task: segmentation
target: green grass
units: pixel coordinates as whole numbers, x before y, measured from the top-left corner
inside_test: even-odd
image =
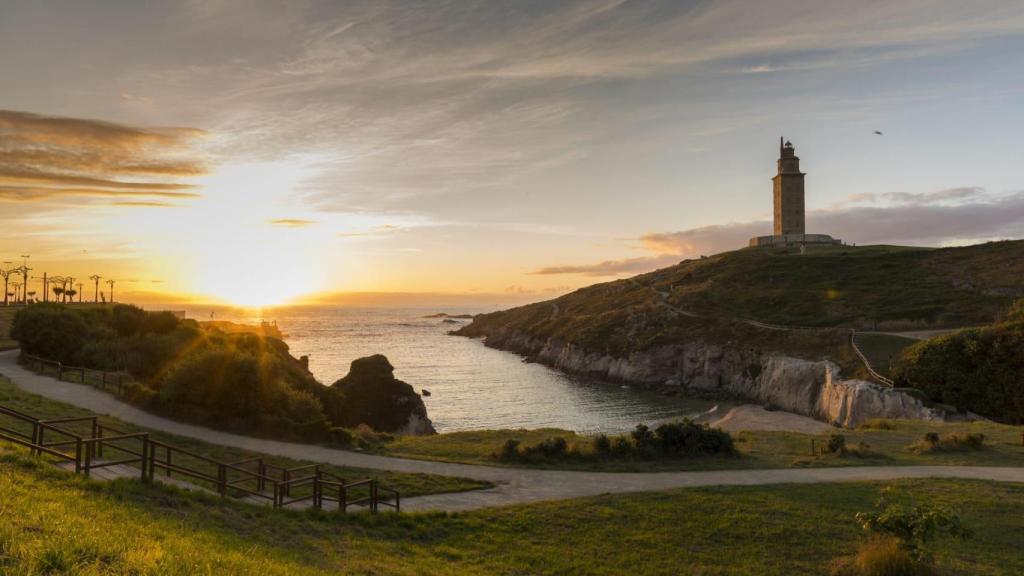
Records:
[[[811,247],[802,255],[798,249],[743,249],[679,264],[632,278],[592,285],[553,300],[477,316],[457,333],[473,337],[486,336],[491,346],[534,354],[538,349],[523,349],[525,341],[565,343],[589,352],[619,357],[669,344],[702,342],[761,352],[779,352],[807,359],[832,358],[845,369],[856,368],[848,344],[848,328],[888,331],[985,325],[1002,317],[1013,301],[1009,291],[1024,289],[1024,241],[1006,241],[965,247],[936,249],[889,246],[841,247]],[[751,319],[773,324],[816,328],[820,330],[789,332],[754,328],[735,319]],[[666,294],[669,304],[705,317],[674,316],[662,300]]]
[[[873,369],[884,376],[889,377],[893,361],[897,359],[904,349],[918,342],[919,340],[886,334],[864,333],[856,333],[856,343],[871,364]]]
[[[385,486],[399,490],[403,497],[486,488],[491,487],[489,483],[468,479],[434,475],[382,471],[330,465],[322,465],[323,469],[349,480],[375,478]],[[294,459],[263,455],[255,452],[223,446],[143,428],[110,417],[100,416],[100,422],[126,432],[149,432],[152,438],[223,462],[231,462],[261,456],[268,462],[287,467],[295,467],[313,463]],[[0,404],[42,419],[65,417],[92,416],[90,411],[25,392],[13,384],[6,378],[0,376]],[[0,416],[0,425],[10,428],[28,430],[10,418]],[[179,460],[204,469],[210,465],[196,461]],[[211,468],[208,473],[217,474]],[[191,482],[196,480],[182,478]]]
[[[269,510],[139,482],[98,483],[47,467],[10,448],[0,446],[0,572],[13,576],[36,574],[136,574],[140,575],[243,574],[290,575],[362,574],[399,575],[651,574],[758,575],[827,574],[866,540],[853,515],[872,508],[886,485],[919,502],[952,506],[976,535],[968,541],[942,541],[931,547],[939,564],[950,574],[993,575],[1024,572],[1024,556],[1019,554],[1021,521],[1024,516],[1024,485],[973,481],[932,480],[868,483],[711,488],[597,497],[452,514],[351,515]]]
[[[883,425],[892,429],[835,430],[845,436],[849,447],[863,442],[869,445],[868,457],[811,456],[811,440],[820,448],[827,442],[827,435],[812,435],[789,432],[741,432],[734,435],[738,456],[706,456],[652,460],[633,460],[600,462],[516,463],[512,466],[613,471],[642,471],[847,466],[892,465],[957,465],[1024,466],[1024,448],[1021,444],[1022,427],[983,422],[965,423],[934,423],[910,420],[885,420]],[[416,437],[400,437],[375,449],[376,453],[410,458],[500,466],[505,465],[493,456],[508,439],[518,439],[524,444],[534,444],[556,435],[589,450],[592,438],[557,429],[536,430],[495,430],[462,432]],[[958,433],[984,433],[987,447],[979,451],[916,453],[908,447],[920,440],[929,431],[944,435]]]

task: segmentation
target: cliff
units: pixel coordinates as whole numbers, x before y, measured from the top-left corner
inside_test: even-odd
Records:
[[[347,413],[337,424],[353,427],[365,423],[375,430],[401,434],[422,435],[435,433],[422,399],[409,384],[393,377],[393,367],[385,356],[378,354],[357,359],[352,362],[349,373],[330,386],[342,394]]]
[[[849,327],[927,328],[989,322],[1003,314],[1015,296],[1024,292],[1024,240],[955,248],[933,249],[885,246],[808,248],[804,254],[797,249],[747,249],[694,260],[631,278],[594,285],[548,301],[478,316],[452,334],[484,338],[488,346],[515,352],[558,369],[644,385],[670,393],[686,390],[745,399],[806,415],[841,426],[854,426],[872,417],[944,418],[943,410],[931,407],[914,391],[884,388],[856,378],[862,368],[849,346]]]

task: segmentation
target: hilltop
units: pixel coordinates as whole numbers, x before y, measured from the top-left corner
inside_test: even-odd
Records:
[[[910,395],[887,389],[865,388],[853,380],[831,386],[828,373],[864,378],[866,371],[850,346],[850,329],[887,331],[950,328],[985,325],[1002,319],[1014,300],[1024,294],[1024,241],[1004,241],[965,247],[935,249],[891,246],[832,246],[744,249],[693,260],[631,278],[593,285],[548,301],[479,316],[452,334],[485,338],[489,346],[512,351],[563,370],[647,385],[671,394],[683,389],[742,398],[810,416],[847,427],[866,417],[943,418]]]
[[[775,325],[835,329],[910,330],[972,326],[998,321],[1016,297],[1024,296],[1024,241],[1003,241],[964,247],[938,249],[890,246],[848,246],[810,247],[802,254],[798,248],[744,249],[693,260],[631,278],[589,286],[552,300],[478,316],[457,334],[469,336],[485,336],[511,330],[539,338],[559,338],[591,348],[626,353],[672,340],[673,334],[699,335],[723,343],[749,337],[755,342],[794,338],[734,321],[742,318]],[[812,345],[825,353],[828,341]],[[776,342],[783,348],[797,343]]]

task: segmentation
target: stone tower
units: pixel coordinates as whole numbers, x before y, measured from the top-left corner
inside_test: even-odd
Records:
[[[778,161],[778,174],[773,177],[774,189],[774,235],[779,236],[797,234],[801,235],[805,234],[804,174],[800,172],[799,159],[795,154],[793,146],[790,142],[784,142],[780,136],[780,157]]]

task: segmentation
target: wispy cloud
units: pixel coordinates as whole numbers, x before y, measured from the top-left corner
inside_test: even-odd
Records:
[[[281,218],[279,219],[273,219],[268,221],[269,224],[276,226],[298,228],[311,226],[317,224],[317,222],[312,220],[293,218]]]
[[[881,198],[900,202],[894,205],[850,206],[809,212],[807,218],[808,233],[826,233],[850,243],[935,246],[961,243],[1024,237],[1024,192],[995,197],[988,195],[979,187],[960,187],[925,193],[884,193]],[[679,259],[713,254],[745,247],[749,238],[770,233],[770,221],[754,221],[702,227],[679,231],[647,234],[639,239],[642,245],[656,255],[608,261],[591,264],[554,266],[538,269],[535,274],[576,274],[590,276],[611,276],[644,272],[675,263]],[[949,204],[951,199],[971,201]]]
[[[0,200],[35,201],[64,196],[108,198],[131,197],[187,198],[196,196],[193,185],[178,179],[204,174],[206,170],[204,163],[191,155],[190,145],[204,132],[189,128],[142,128],[96,120],[48,116],[26,112],[0,110]]]

